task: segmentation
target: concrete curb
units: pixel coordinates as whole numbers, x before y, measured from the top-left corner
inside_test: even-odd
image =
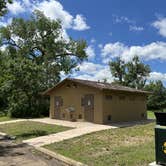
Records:
[[[54,152],[42,147],[35,147],[35,149],[43,153],[56,159],[59,161],[60,161],[68,166],[89,166],[87,165],[82,163],[74,160],[70,158],[64,156]]]
[[[7,134],[2,132],[0,132],[0,136],[7,136]]]
[[[163,165],[159,165],[155,163],[157,162],[153,162],[148,165],[150,166],[161,166]]]

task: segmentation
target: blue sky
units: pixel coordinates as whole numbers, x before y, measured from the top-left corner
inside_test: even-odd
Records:
[[[166,9],[165,11],[166,4],[166,0],[155,1],[157,0],[139,0],[135,1],[131,0],[79,0],[75,1],[71,0],[61,0],[57,1],[53,0],[38,0],[34,1],[28,0],[14,0],[13,4],[8,6],[9,12],[4,19],[0,19],[0,26],[4,26],[11,22],[11,17],[26,17],[30,15],[34,9],[42,10],[44,14],[52,19],[56,19],[58,18],[62,20],[64,32],[64,37],[67,39],[69,35],[76,39],[85,39],[89,45],[86,51],[89,56],[88,60],[79,65],[80,71],[78,72],[74,72],[71,76],[73,77],[86,79],[99,80],[106,78],[111,82],[113,79],[109,70],[108,62],[119,56],[126,61],[129,61],[134,55],[138,55],[144,63],[149,64],[152,70],[149,79],[154,80],[161,80],[166,84]],[[63,72],[62,74],[64,78]]]

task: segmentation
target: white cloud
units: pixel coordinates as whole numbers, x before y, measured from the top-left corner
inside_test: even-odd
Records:
[[[29,0],[23,0],[23,4],[27,7],[32,5],[32,2]]]
[[[157,80],[166,81],[166,73],[155,72],[151,72],[150,74],[150,78],[149,76],[148,80],[152,80],[157,81]]]
[[[100,70],[104,67],[100,64],[96,64],[91,62],[83,62],[83,63],[79,65],[80,72],[82,72],[92,74],[96,73],[96,71]]]
[[[129,17],[123,16],[113,15],[113,19],[115,23],[123,23],[134,24],[135,22],[135,21],[128,18]]]
[[[5,51],[7,46],[5,45],[1,46],[0,47],[0,51]]]
[[[102,45],[100,46],[101,50],[101,54],[103,59],[103,63],[108,63],[111,59],[122,55],[124,51],[125,52],[127,49],[127,48],[123,43],[117,42],[115,43],[111,43],[105,44],[103,47]]]
[[[159,34],[164,37],[166,37],[166,18],[159,18],[158,20],[152,23],[152,26],[156,28],[157,29]]]
[[[93,44],[96,43],[96,39],[92,38],[90,42]]]
[[[120,56],[123,60],[127,61],[131,60],[133,56],[137,55],[141,58],[148,61],[149,60],[159,59],[166,60],[166,43],[164,42],[155,42],[142,46],[127,46],[122,43],[118,42],[114,43],[108,43],[104,45],[101,49],[101,53],[103,60],[104,63],[106,63],[113,58]]]
[[[4,27],[11,23],[12,22],[12,18],[10,18],[6,20],[5,19],[1,19],[0,23],[0,27]]]
[[[11,4],[9,4],[8,2],[7,7],[9,11],[10,12],[15,15],[25,12],[26,9],[24,7],[19,1],[15,1]]]
[[[137,26],[136,23],[136,21],[132,20],[125,16],[123,16],[113,15],[113,21],[116,23],[125,24],[123,23],[128,24],[129,24],[129,31],[142,31],[145,29],[141,26]],[[111,32],[110,37],[112,34]]]
[[[144,29],[144,28],[140,26],[130,25],[129,28],[130,31],[143,31]]]
[[[80,31],[89,29],[90,27],[86,24],[86,20],[85,17],[81,16],[83,15],[77,14],[75,19],[73,21],[73,29],[76,30]]]
[[[35,7],[34,5],[34,9],[37,9],[43,11],[44,14],[48,17],[52,19],[59,19],[61,20],[64,27],[65,28],[71,28],[72,23],[73,19],[73,17],[70,13],[65,10],[64,9],[62,5],[57,1],[53,0],[45,1],[47,0],[40,2],[39,1]]]
[[[113,81],[113,77],[112,76],[108,65],[97,64],[90,62],[86,62],[82,63],[79,67],[80,69],[79,73],[74,73],[73,77],[74,76],[76,78],[83,79],[92,80],[99,81],[97,80],[102,80],[106,78],[107,78],[108,82],[112,82]]]
[[[90,27],[86,24],[86,20],[84,16],[80,14],[77,14],[76,17],[72,16],[69,12],[65,10],[60,2],[53,0],[45,0],[40,2],[39,2],[35,5],[34,5],[33,9],[35,9],[43,11],[44,14],[48,17],[55,20],[58,19],[60,19],[62,21],[62,25],[64,29],[72,28],[72,29],[80,31],[89,29]]]
[[[112,32],[109,32],[108,35],[111,36],[112,36]]]
[[[102,49],[103,48],[103,44],[98,44],[98,48]]]
[[[77,16],[72,15],[67,11],[66,11],[61,3],[55,0],[41,0],[43,1],[37,0],[36,1],[30,0],[23,0],[21,1],[17,0],[12,3],[7,5],[9,12],[10,13],[16,15],[17,15],[21,13],[27,13],[29,14],[35,10],[39,10],[43,12],[46,16],[54,20],[59,19],[62,21],[62,25],[64,29],[68,29],[69,28],[80,31],[86,30],[90,28],[87,24],[86,21],[86,19],[83,15],[79,14],[75,15]]]
[[[87,54],[89,59],[93,59],[95,56],[95,51],[93,46],[91,45],[87,47],[85,51],[86,51],[86,55]]]

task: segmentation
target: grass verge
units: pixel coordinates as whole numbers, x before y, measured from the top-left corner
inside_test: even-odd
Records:
[[[11,118],[7,116],[0,116],[0,122],[13,120],[17,120],[15,118]]]
[[[102,131],[75,138],[57,143],[55,143],[45,146],[44,147],[61,154],[65,156],[84,163],[90,166],[105,166],[109,165],[124,166],[147,166],[150,162],[154,161],[154,123],[149,123],[151,124],[140,125],[132,127],[113,129]]]
[[[156,119],[154,113],[154,111],[147,111],[147,115],[148,119]]]
[[[64,131],[71,129],[72,128],[60,126],[56,125],[46,124],[38,122],[29,121],[25,121],[23,122],[19,122],[6,124],[0,125],[0,132],[7,133],[7,134],[12,136],[16,136],[16,139],[20,141],[32,138],[46,135],[54,133],[56,133]]]

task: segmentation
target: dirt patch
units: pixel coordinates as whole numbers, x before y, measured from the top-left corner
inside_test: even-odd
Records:
[[[2,139],[2,137],[0,137],[0,166],[62,166],[63,164],[55,159],[40,153],[30,146],[21,143],[21,144],[14,143],[14,142],[10,140]]]

